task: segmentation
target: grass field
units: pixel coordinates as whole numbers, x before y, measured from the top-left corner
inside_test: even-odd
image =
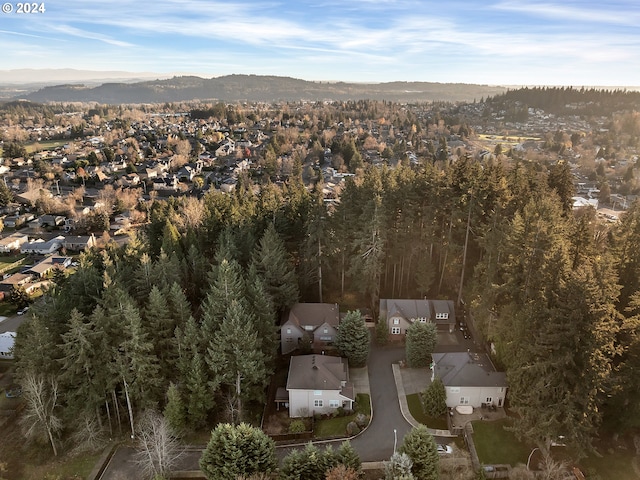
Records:
[[[446,430],[448,427],[446,417],[432,417],[425,414],[421,404],[419,394],[415,394],[407,395],[407,402],[411,414],[418,422],[427,426],[430,428]]]
[[[59,147],[69,143],[69,140],[45,140],[45,141],[29,143],[30,144],[25,144],[25,148],[29,154],[32,153],[45,150],[52,150]]]
[[[95,454],[88,454],[71,457],[65,457],[43,465],[31,466],[25,466],[23,473],[23,480],[29,480],[56,479],[65,480],[73,480],[86,478],[92,470],[101,454],[97,453]]]
[[[509,464],[514,466],[519,463],[526,464],[528,456],[532,449],[527,445],[519,441],[513,432],[507,431],[504,427],[509,425],[510,420],[508,419],[489,422],[483,421],[477,421],[473,422],[473,428],[474,432],[473,437],[480,462],[484,464]]]

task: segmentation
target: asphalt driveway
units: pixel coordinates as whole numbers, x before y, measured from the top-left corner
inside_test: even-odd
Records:
[[[393,453],[396,440],[399,447],[405,434],[411,430],[410,424],[406,421],[401,412],[394,378],[391,365],[405,358],[405,351],[403,346],[381,347],[372,342],[368,365],[370,390],[372,405],[372,421],[366,430],[359,436],[350,442],[359,455],[362,461],[375,461],[388,460]]]

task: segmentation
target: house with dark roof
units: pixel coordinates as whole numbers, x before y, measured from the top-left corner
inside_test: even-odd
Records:
[[[379,318],[386,321],[389,331],[392,336],[397,336],[404,335],[409,327],[415,322],[431,322],[435,323],[439,330],[451,333],[455,330],[456,320],[454,302],[449,300],[405,299],[380,299]]]
[[[439,377],[445,386],[447,406],[451,408],[463,405],[479,408],[483,406],[490,406],[503,407],[508,387],[506,373],[497,371],[487,354],[470,352],[451,352],[449,353],[432,353],[432,378]]]
[[[320,348],[334,341],[340,320],[339,308],[337,304],[322,303],[298,303],[293,305],[285,315],[280,329],[281,333],[281,348],[282,354],[290,353],[298,348],[306,336],[315,346]]]
[[[352,410],[355,397],[353,384],[349,380],[349,373],[348,362],[346,358],[323,355],[312,354],[291,357],[286,389],[288,394],[289,412],[289,417],[305,417],[317,414],[324,414],[332,412],[341,407],[348,410]]]

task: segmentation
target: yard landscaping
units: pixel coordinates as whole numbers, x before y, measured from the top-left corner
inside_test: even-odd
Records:
[[[436,429],[447,430],[448,426],[447,420],[445,416],[437,417],[432,417],[424,413],[420,399],[420,394],[416,393],[416,394],[407,395],[407,401],[410,412],[414,419],[430,428]]]
[[[495,421],[475,421],[472,423],[474,432],[473,436],[477,453],[481,464],[509,464],[513,466],[519,464],[526,464],[529,455],[533,447],[530,447],[517,439],[514,433],[504,429],[512,423],[509,418]]]
[[[370,406],[370,399],[368,394],[358,394],[356,400],[356,405],[354,414],[346,416],[322,419],[315,422],[314,433],[314,438],[322,438],[346,436],[347,426],[350,422],[354,420],[357,414],[361,413],[369,417],[371,413]]]

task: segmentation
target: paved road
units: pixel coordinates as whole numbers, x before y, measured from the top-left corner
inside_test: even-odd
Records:
[[[373,343],[368,363],[369,380],[373,414],[371,423],[363,433],[350,442],[363,462],[367,462],[388,460],[394,452],[394,446],[400,446],[404,437],[412,428],[402,415],[399,404],[395,382],[391,365],[405,358],[404,346],[380,347]],[[136,468],[132,458],[133,450],[128,448],[119,448],[100,480],[117,480],[121,478],[134,478],[129,476]],[[199,453],[190,450],[188,455],[182,459],[179,469],[190,470],[198,470]],[[278,458],[282,458],[294,447],[278,448]],[[447,439],[436,438],[436,441],[446,443]],[[340,444],[343,440],[329,443]]]
[[[358,453],[362,461],[377,461],[389,459],[393,452],[396,439],[398,447],[402,442],[404,435],[410,431],[411,427],[404,418],[400,410],[395,382],[392,370],[392,365],[405,357],[404,347],[378,347],[373,342],[368,364],[369,379],[373,412],[371,424],[360,436],[352,440],[351,444]]]
[[[6,319],[0,322],[0,333],[9,332],[16,332],[19,326],[30,317],[27,315],[21,315],[23,316],[13,315],[15,316],[6,317]]]

